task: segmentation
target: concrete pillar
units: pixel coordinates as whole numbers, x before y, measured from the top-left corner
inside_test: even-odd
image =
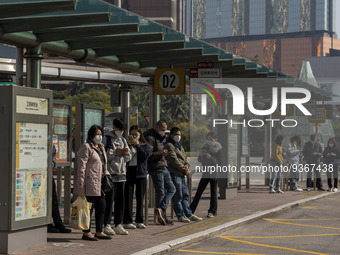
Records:
[[[177,30],[177,0],[171,0],[171,18],[172,16],[171,28]]]
[[[25,58],[27,58],[27,66],[26,70],[27,82],[27,87],[31,87],[40,89],[41,87],[41,59],[43,58],[43,54],[41,52],[41,46],[37,46],[37,47],[29,49],[27,51],[25,54]]]
[[[121,0],[115,0],[114,3],[114,5],[119,6],[117,7],[121,8]]]
[[[19,47],[17,47],[16,50],[16,85],[21,86],[23,86],[23,48]]]
[[[127,124],[127,130],[130,128],[130,94],[132,89],[131,88],[129,85],[123,85],[125,86],[121,86],[119,90],[121,95],[121,108],[124,118],[125,123]],[[124,136],[126,136],[127,138],[128,132],[129,131],[125,131],[127,132],[124,132]]]

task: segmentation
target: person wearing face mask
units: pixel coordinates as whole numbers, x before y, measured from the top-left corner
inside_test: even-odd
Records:
[[[185,176],[189,176],[189,163],[185,154],[185,151],[183,147],[180,143],[181,137],[181,130],[177,127],[173,127],[170,131],[170,136],[166,139],[166,143],[164,147],[169,152],[166,156],[168,167],[174,184],[176,188],[176,192],[172,198],[173,203],[175,212],[179,222],[188,223],[191,221],[199,221],[203,218],[198,217],[192,213],[189,204],[189,196]]]
[[[322,186],[321,173],[319,170],[316,170],[318,167],[320,163],[320,159],[323,154],[323,147],[319,141],[317,141],[317,136],[313,134],[310,141],[306,143],[303,149],[303,154],[307,164],[306,169],[308,169],[306,187],[307,185],[307,191],[309,191],[313,188],[313,184],[312,179],[313,171],[315,171],[316,179],[316,186],[319,191],[325,191]]]
[[[107,130],[104,137],[103,141],[106,150],[108,162],[108,171],[110,172],[113,182],[113,187],[112,191],[107,192],[106,195],[107,208],[106,209],[104,221],[105,226],[104,229],[104,233],[111,235],[127,235],[129,231],[126,231],[122,225],[123,221],[125,204],[124,191],[126,179],[126,162],[130,161],[132,157],[131,151],[123,134],[126,129],[126,125],[123,119],[119,118],[113,119],[113,128],[111,131]],[[112,219],[112,210],[113,200],[114,202],[114,228],[113,230],[110,224]]]
[[[146,189],[147,179],[147,162],[151,152],[150,147],[145,140],[141,130],[137,125],[130,126],[130,134],[128,138],[128,143],[130,147],[132,154],[132,159],[128,162],[127,175],[127,181],[125,187],[125,205],[123,225],[124,229],[133,229],[137,228],[141,229],[145,229],[146,227],[143,222],[143,207],[144,197]],[[132,212],[133,206],[133,200],[134,188],[136,184],[136,226],[132,224],[133,220],[133,216]]]
[[[300,192],[304,190],[300,188],[299,183],[299,171],[300,153],[301,140],[299,136],[293,136],[290,141],[290,144],[287,151],[287,155],[288,163],[292,166],[290,172],[289,178],[290,180],[290,187],[291,191],[296,191]]]
[[[164,149],[163,140],[164,140],[165,132],[167,129],[167,123],[163,120],[161,120],[156,123],[156,127],[148,130],[143,134],[146,140],[151,147],[151,152],[150,156],[148,160],[148,171],[153,181],[155,189],[155,212],[158,223],[165,225],[171,225],[174,223],[166,218],[166,211],[169,202],[175,193],[176,189],[172,181],[171,176],[169,172],[167,167],[167,163],[165,157],[168,153],[168,150]]]
[[[328,192],[338,192],[338,163],[337,163],[340,157],[340,153],[335,140],[334,138],[330,138],[328,141],[327,147],[325,149],[323,153],[324,160],[323,164],[325,164],[327,168],[327,176],[328,188],[329,186]],[[332,186],[332,174],[333,172],[334,184],[334,189]]]
[[[104,193],[101,187],[102,174],[109,175],[107,168],[107,158],[105,153],[105,149],[102,143],[101,144],[103,131],[101,127],[97,125],[94,125],[89,128],[87,141],[82,145],[77,153],[77,177],[75,180],[74,194],[80,196],[86,196],[87,201],[92,203],[91,215],[94,207],[95,211],[96,234],[92,235],[89,229],[83,231],[83,240],[92,241],[98,241],[98,239],[111,239],[111,237],[106,235],[103,231],[104,215],[106,204]]]
[[[205,171],[202,175],[194,198],[190,206],[192,213],[195,212],[201,197],[206,187],[210,182],[210,205],[207,216],[209,218],[215,217],[217,213],[217,206],[218,200],[217,195],[218,183],[217,174],[209,171]],[[222,148],[221,144],[217,140],[217,135],[213,132],[209,132],[206,136],[206,141],[199,153],[198,160],[202,165],[203,167],[207,168],[210,166],[222,165]]]

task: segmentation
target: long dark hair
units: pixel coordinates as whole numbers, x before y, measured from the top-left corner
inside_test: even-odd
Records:
[[[132,130],[137,130],[140,134],[140,140],[139,138],[140,143],[145,144],[147,143],[144,137],[142,130],[136,125],[132,125],[130,128],[129,133],[130,131],[130,135]]]
[[[301,145],[301,138],[298,136],[293,136],[290,141],[291,141],[291,143],[292,145],[295,140],[297,143],[297,147],[300,147]]]
[[[334,148],[338,147],[337,146],[337,144],[335,138],[331,138],[328,140],[327,147],[329,147],[329,143],[332,141],[334,145],[333,149]]]
[[[275,140],[275,143],[280,146],[282,146],[282,145],[284,138],[282,135],[278,135]]]
[[[96,133],[99,129],[102,133],[102,137],[104,134],[102,127],[101,127],[98,125],[92,125],[89,130],[88,132],[87,139],[88,142],[92,142],[94,137],[96,136]]]

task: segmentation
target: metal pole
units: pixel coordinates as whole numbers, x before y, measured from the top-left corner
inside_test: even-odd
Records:
[[[130,96],[131,88],[128,84],[128,86],[121,86],[120,90],[121,92],[121,106],[124,117],[124,120],[127,125],[127,126],[129,130],[130,124]],[[125,136],[127,136],[128,132],[124,132]]]
[[[41,51],[41,47],[39,44],[39,46],[27,50],[26,54],[25,52],[25,56],[27,59],[27,68],[26,72],[27,82],[27,86],[40,89],[41,87],[41,60],[43,57],[43,55]]]
[[[138,127],[138,107],[136,107],[136,124]]]
[[[71,206],[71,167],[69,166],[65,167],[64,168],[64,222],[65,224],[69,224],[70,212]]]
[[[23,86],[23,52],[23,48],[19,47],[17,47],[16,50],[16,85],[21,86]]]

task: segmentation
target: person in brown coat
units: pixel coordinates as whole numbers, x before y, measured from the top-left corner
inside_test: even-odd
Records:
[[[107,160],[104,145],[100,142],[102,141],[103,129],[97,125],[93,125],[88,132],[88,140],[82,145],[77,153],[77,177],[75,181],[75,187],[74,194],[80,196],[86,196],[87,201],[93,204],[91,211],[91,215],[94,207],[95,211],[96,233],[94,236],[89,230],[83,230],[83,235],[81,239],[91,241],[98,241],[98,239],[111,239],[111,237],[103,233],[104,214],[106,205],[104,194],[101,187],[101,182],[103,174],[108,175],[107,166]]]

